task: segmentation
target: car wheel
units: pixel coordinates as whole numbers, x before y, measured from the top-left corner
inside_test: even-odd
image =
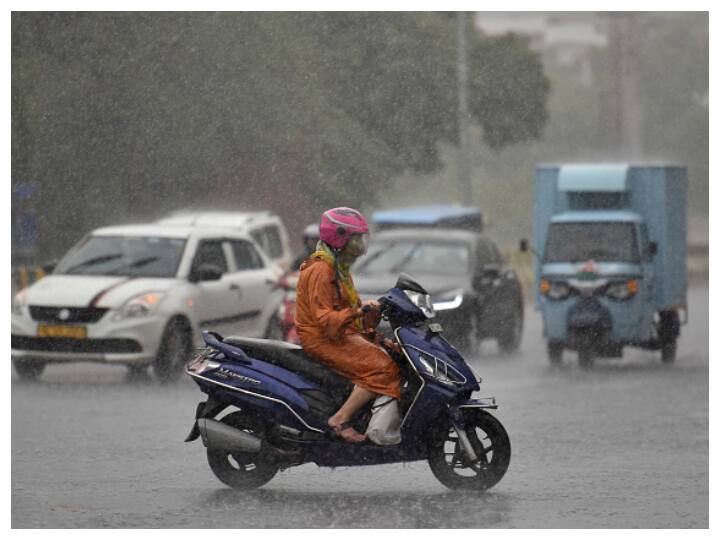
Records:
[[[266,339],[276,340],[283,341],[285,337],[283,329],[280,321],[276,315],[271,318],[267,328],[266,335]]]
[[[41,361],[13,360],[13,364],[20,379],[27,380],[35,380],[41,375],[47,363]]]
[[[167,383],[178,379],[189,357],[191,350],[191,338],[187,325],[183,323],[181,319],[173,319],[168,324],[165,329],[154,365],[154,372],[157,379],[162,383]]]
[[[460,322],[456,322],[450,330],[445,335],[449,343],[464,356],[471,356],[477,353],[479,349],[480,339],[478,338],[474,321],[470,320],[464,323]]]
[[[499,347],[502,353],[507,354],[516,352],[519,348],[521,342],[523,329],[523,310],[521,306],[517,306],[514,311],[510,319],[503,326],[500,330],[497,339]]]
[[[148,377],[148,365],[146,364],[141,365],[135,364],[127,364],[127,379],[132,381],[144,379]]]

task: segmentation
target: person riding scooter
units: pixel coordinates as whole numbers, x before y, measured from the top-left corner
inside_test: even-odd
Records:
[[[349,271],[350,264],[367,251],[369,226],[359,211],[345,207],[331,209],[323,213],[319,229],[320,240],[315,251],[301,266],[297,292],[296,328],[304,351],[354,383],[355,388],[342,406],[327,422],[343,440],[362,443],[366,438],[351,426],[352,417],[362,406],[379,395],[400,399],[401,374],[398,367],[386,351],[363,334],[364,305],[377,308],[377,301],[361,302]]]

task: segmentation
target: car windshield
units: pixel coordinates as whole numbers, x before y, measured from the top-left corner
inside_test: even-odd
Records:
[[[435,243],[420,241],[403,240],[391,242],[380,242],[372,244],[367,254],[354,265],[353,272],[359,275],[365,275],[387,273],[395,274],[401,272],[416,274],[464,275],[469,274],[470,254],[469,245],[454,243]]]
[[[589,260],[600,261],[627,262],[636,262],[640,260],[634,223],[628,222],[579,222],[575,223],[555,223],[550,226],[543,262],[576,262]]]
[[[65,257],[57,266],[54,274],[85,275],[111,275],[135,277],[175,277],[186,241],[185,239],[144,236],[90,236]]]

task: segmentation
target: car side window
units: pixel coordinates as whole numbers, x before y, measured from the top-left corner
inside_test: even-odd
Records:
[[[265,232],[267,240],[268,249],[268,253],[271,258],[276,259],[282,257],[283,253],[283,247],[280,232],[277,226],[272,225],[265,228]]]
[[[242,271],[246,270],[259,269],[264,267],[262,259],[252,244],[242,240],[232,240],[231,243],[233,253],[236,265],[237,271]]]
[[[266,226],[251,232],[251,236],[261,247],[270,258],[275,259],[282,257],[283,253],[283,249],[281,235],[278,227],[274,225]]]
[[[250,234],[253,239],[260,247],[265,253],[269,255],[267,242],[267,238],[264,232],[264,229],[257,229],[250,232]]]
[[[196,272],[202,264],[211,264],[221,269],[223,274],[228,271],[228,267],[222,245],[222,241],[218,239],[219,240],[203,240],[199,245],[192,263],[191,272]]]
[[[484,239],[479,239],[477,243],[477,257],[478,265],[481,267],[488,265],[500,265],[504,264],[503,258],[496,246],[491,242]]]
[[[476,246],[476,254],[477,262],[478,266],[482,267],[488,264],[492,264],[492,255],[489,248],[484,240],[478,240]]]
[[[491,263],[500,265],[504,264],[504,258],[495,244],[491,242],[487,242],[491,255]]]

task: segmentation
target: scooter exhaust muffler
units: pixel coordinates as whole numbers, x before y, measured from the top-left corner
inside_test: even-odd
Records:
[[[208,418],[198,418],[197,423],[203,443],[208,448],[230,451],[250,453],[258,453],[268,449],[264,447],[263,440],[249,433],[233,427],[219,421]]]

